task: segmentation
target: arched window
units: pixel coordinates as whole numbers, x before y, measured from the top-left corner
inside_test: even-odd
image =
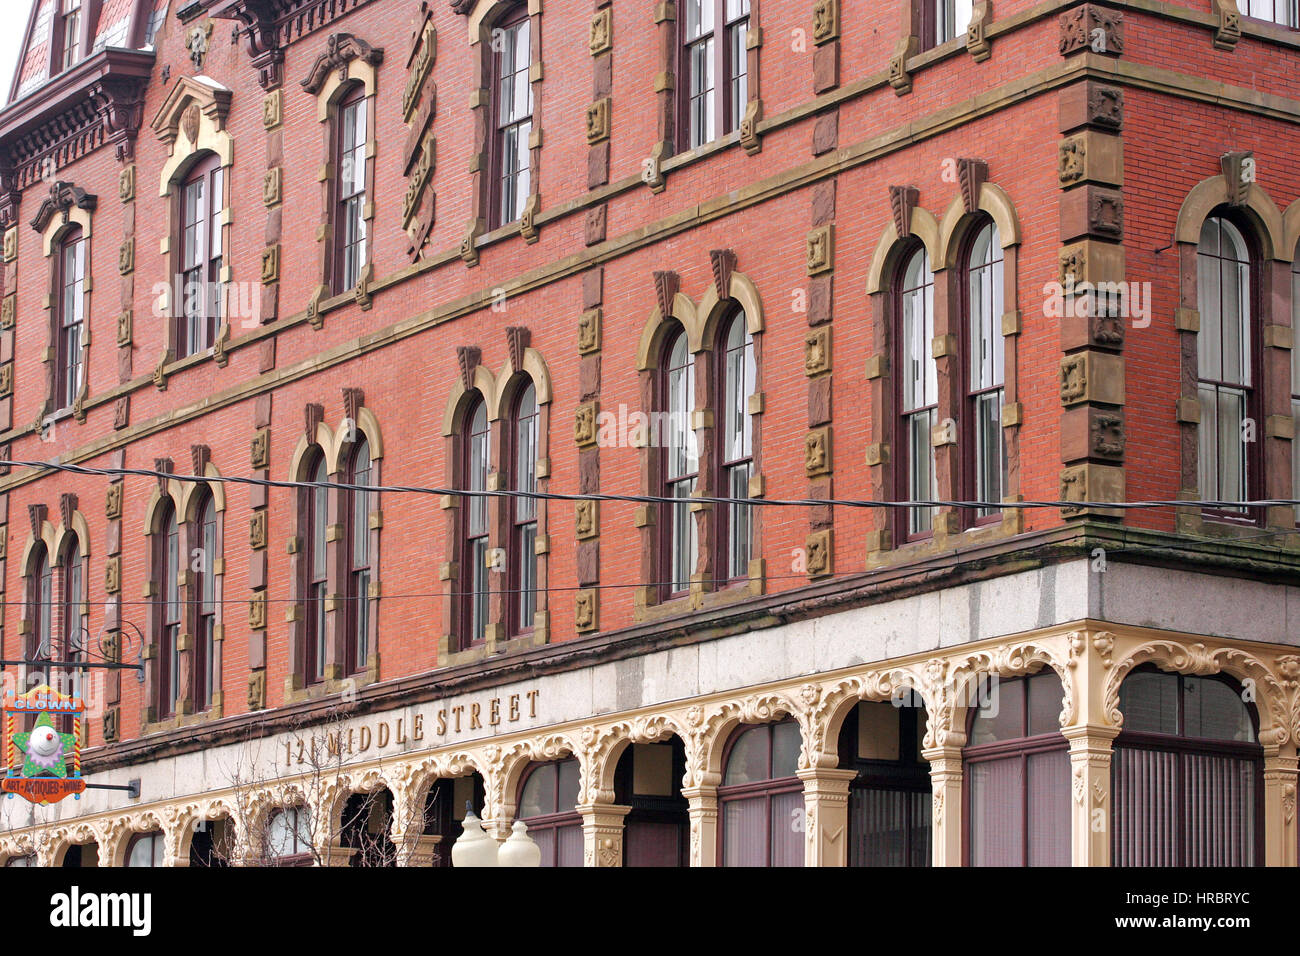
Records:
[[[82,361],[85,316],[86,242],[81,228],[74,226],[66,233],[61,241],[57,264],[57,303],[55,311],[57,322],[53,338],[55,350],[54,393],[54,406],[58,410],[72,405],[80,392],[84,376]]]
[[[696,489],[699,466],[695,433],[692,428],[691,415],[695,405],[694,359],[690,352],[686,332],[679,326],[667,341],[660,385],[661,407],[667,415],[666,435],[657,436],[662,446],[663,496],[675,500],[660,507],[661,550],[663,570],[660,580],[664,582],[667,596],[687,591],[698,563],[698,536],[696,522],[688,503]]]
[[[163,867],[165,842],[163,833],[156,831],[135,834],[128,845],[126,867]]]
[[[632,808],[624,820],[624,867],[683,867],[689,865],[689,804],[680,791],[686,765],[685,748],[681,739],[675,736],[666,742],[649,744],[630,743],[623,752],[615,769],[615,804]]]
[[[488,501],[487,496],[473,495],[462,499],[461,507],[462,521],[461,531],[463,544],[461,636],[462,648],[480,644],[485,640],[489,611],[488,569],[486,564],[489,540]],[[475,392],[464,420],[465,430],[461,452],[461,489],[480,492],[487,488],[490,435],[486,404],[481,394]]]
[[[1300,27],[1300,16],[1298,16],[1296,0],[1237,0],[1238,9],[1244,15],[1252,18],[1274,23],[1286,27],[1295,28]]]
[[[273,865],[282,866],[311,866],[314,856],[311,830],[310,809],[304,806],[279,809],[273,812],[267,825],[266,842],[266,853]]]
[[[928,49],[947,42],[965,34],[972,16],[973,0],[918,0],[920,21],[919,28],[922,49]]]
[[[926,713],[923,707],[911,705],[911,697],[886,702],[863,702],[847,717],[839,739],[840,767],[858,771],[849,791],[849,842],[848,861],[850,866],[930,866],[932,855],[931,811],[932,793],[928,764],[921,755],[921,742],[925,731]]]
[[[336,104],[334,140],[336,170],[334,239],[335,245],[335,294],[341,293],[356,286],[367,258],[367,224],[364,216],[367,199],[367,182],[368,103],[364,85],[357,83]]]
[[[1245,418],[1259,421],[1257,378],[1255,371],[1256,338],[1252,333],[1252,258],[1245,238],[1237,226],[1222,216],[1209,216],[1202,228],[1197,252],[1200,325],[1198,335],[1198,393],[1200,402],[1199,493],[1202,499],[1227,502],[1249,500],[1260,487],[1260,444],[1242,430]],[[1226,517],[1249,521],[1249,509],[1228,507],[1207,510]]]
[[[194,609],[196,621],[192,670],[194,677],[194,711],[204,711],[211,706],[213,693],[219,681],[219,675],[214,673],[214,642],[217,603],[216,584],[217,536],[216,505],[212,494],[205,490],[195,507],[191,535],[190,553],[198,562],[197,573],[192,577],[196,591],[190,602]]]
[[[968,742],[964,755],[968,821],[968,863],[975,866],[1068,866],[1071,862],[1070,835],[1070,774],[1067,739],[1061,734],[1059,722],[1063,693],[1058,675],[1048,667],[1032,677],[990,681],[980,684],[979,706],[971,708]]]
[[[719,411],[718,482],[719,496],[741,499],[749,498],[749,482],[753,472],[753,422],[749,409],[749,398],[755,391],[756,372],[753,341],[744,311],[738,309],[722,327],[719,340],[717,380],[719,384],[719,399],[715,406]],[[719,551],[717,567],[723,582],[748,577],[752,542],[751,509],[744,505],[719,505],[717,511],[716,541]]]
[[[686,148],[693,149],[738,129],[748,101],[747,47],[750,11],[749,0],[682,0],[678,18],[681,31],[681,63],[677,75],[682,78],[680,140]]]
[[[347,490],[345,494],[344,518],[347,523],[348,552],[346,605],[347,611],[347,671],[351,673],[365,670],[369,664],[370,647],[369,634],[369,587],[372,576],[369,518],[373,493],[367,490]],[[348,485],[371,486],[373,464],[368,440],[361,435],[350,456],[345,481]]]
[[[38,544],[33,552],[29,588],[29,618],[31,625],[26,656],[30,661],[49,660],[54,656],[52,621],[54,611],[53,578],[52,569],[47,550],[43,544]]]
[[[1291,406],[1295,429],[1291,444],[1292,454],[1292,498],[1300,499],[1300,244],[1298,244],[1292,266],[1291,280],[1293,344],[1291,354]],[[1300,525],[1300,506],[1295,506],[1296,522]]]
[[[89,636],[83,632],[82,608],[85,597],[84,584],[84,560],[76,535],[71,535],[63,550],[61,564],[59,629],[58,642],[52,654],[56,660],[79,661],[84,658]],[[81,687],[81,676],[75,668],[62,668],[52,675],[55,688],[66,694],[79,694]],[[55,719],[61,732],[70,732],[72,728],[72,717],[65,715]]]
[[[1257,716],[1236,682],[1223,676],[1201,677],[1171,674],[1146,666],[1131,672],[1120,687],[1120,709],[1124,717],[1123,729],[1115,741],[1112,762],[1113,797],[1112,864],[1122,866],[1250,866],[1263,862],[1263,751],[1257,740]]]
[[[519,3],[497,23],[489,49],[491,86],[490,96],[491,170],[488,205],[492,228],[520,220],[530,191],[530,164],[529,141],[532,130],[533,99],[530,79],[531,55],[531,25],[526,4]]]
[[[937,369],[931,344],[934,337],[934,279],[926,249],[919,246],[910,253],[898,274],[896,356],[899,419],[897,429],[900,495],[904,500],[919,501],[938,499],[931,431],[936,422],[938,399]],[[907,537],[926,535],[932,530],[935,508],[920,507],[907,510]]]
[[[967,463],[966,492],[975,500],[989,502],[993,505],[975,510],[974,520],[997,518],[1007,485],[1005,448],[1001,417],[1004,377],[1004,347],[1001,331],[1003,308],[1003,257],[999,231],[994,223],[988,221],[975,232],[967,253],[964,289],[967,320],[963,332],[967,424],[963,434]]]
[[[179,532],[175,509],[169,497],[160,506],[153,542],[153,580],[155,600],[154,616],[155,626],[154,640],[155,648],[156,716],[160,718],[173,716],[180,679],[179,637],[182,625],[182,606],[178,576],[180,568]]]
[[[778,722],[742,728],[733,735],[724,758],[723,784],[718,788],[723,866],[802,866],[804,862],[804,802],[802,781],[796,776],[801,740],[798,725],[792,719]]]
[[[212,346],[222,316],[220,286],[223,257],[221,213],[224,205],[223,190],[223,172],[218,155],[208,154],[191,168],[178,190],[179,262],[182,279],[181,300],[175,337],[177,358],[199,353]]]
[[[507,599],[507,630],[509,637],[533,630],[537,595],[537,558],[535,550],[538,514],[537,499],[521,495],[505,501],[510,517],[509,565]],[[539,417],[535,386],[530,381],[519,393],[515,401],[510,432],[509,458],[511,463],[510,488],[517,492],[537,492],[536,466],[538,455],[538,437]]]
[[[576,809],[579,790],[579,765],[576,758],[539,764],[528,770],[521,784],[518,816],[527,826],[529,834],[542,851],[542,867],[577,867],[583,865],[583,841],[582,820]]]
[[[304,630],[304,658],[306,682],[311,683],[323,680],[327,661],[327,641],[325,615],[325,602],[328,589],[327,539],[328,511],[328,473],[324,456],[319,449],[314,449],[305,469],[306,480],[313,483],[313,487],[300,489],[300,510],[304,551],[301,569],[305,605]]]

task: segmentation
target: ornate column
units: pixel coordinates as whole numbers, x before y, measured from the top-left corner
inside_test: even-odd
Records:
[[[631,806],[598,803],[578,805],[577,809],[583,818],[584,867],[620,867],[624,865],[623,845],[624,819],[631,810]]]
[[[814,768],[807,770],[800,770],[796,773],[804,782],[805,828],[805,867],[847,867],[848,823],[848,796],[850,783],[858,774],[853,770]]]
[[[718,803],[716,786],[683,787],[682,793],[688,801],[689,807],[690,833],[689,859],[691,867],[714,867],[718,865],[717,841],[718,837]]]
[[[1112,742],[1119,732],[1105,709],[1105,675],[1111,666],[1115,637],[1109,632],[1076,631],[1067,635],[1068,665],[1073,685],[1066,688],[1068,713],[1062,732],[1068,740],[1071,772],[1071,834],[1072,862],[1074,866],[1109,866],[1111,851],[1111,772]]]
[[[1297,866],[1297,786],[1300,764],[1294,744],[1281,747],[1265,746],[1264,771],[1264,795],[1265,865],[1293,867]]]
[[[962,848],[964,823],[962,746],[964,742],[964,734],[949,734],[946,745],[922,749],[922,756],[929,762],[932,785],[932,866],[939,867],[963,865]]]

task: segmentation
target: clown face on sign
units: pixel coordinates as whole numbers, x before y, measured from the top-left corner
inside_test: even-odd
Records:
[[[23,776],[28,777],[47,775],[61,778],[67,776],[66,757],[75,745],[74,735],[59,733],[54,727],[49,714],[42,712],[31,732],[14,734],[14,743],[25,755],[23,766]]]

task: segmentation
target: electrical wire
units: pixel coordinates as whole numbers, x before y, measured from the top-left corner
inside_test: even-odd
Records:
[[[514,490],[475,490],[406,485],[369,485],[341,482],[264,479],[247,476],[198,476],[132,468],[101,468],[55,462],[0,460],[0,467],[20,467],[101,477],[141,477],[199,483],[222,483],[290,489],[329,489],[375,493],[413,493],[433,496],[522,498],[551,501],[602,501],[675,505],[709,503],[745,506],[879,508],[910,508],[943,507],[974,509],[1124,509],[1191,508],[1237,510],[1275,506],[1300,507],[1300,499],[1272,499],[1241,501],[1161,499],[1118,502],[1055,500],[1005,501],[910,500],[898,501],[827,498],[779,499],[769,498],[739,498],[720,496],[694,496],[687,498],[651,495],[546,492]]]

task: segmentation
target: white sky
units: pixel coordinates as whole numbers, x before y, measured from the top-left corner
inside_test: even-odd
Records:
[[[0,105],[7,100],[24,33],[34,0],[0,0],[0,15],[4,22],[0,26]]]

